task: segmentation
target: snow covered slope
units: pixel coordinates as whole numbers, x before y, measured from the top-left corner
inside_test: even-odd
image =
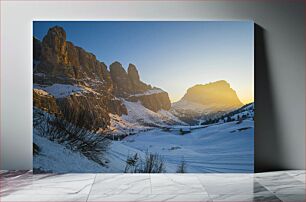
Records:
[[[63,144],[59,144],[40,136],[34,127],[34,143],[39,147],[40,151],[34,157],[33,164],[35,169],[44,172],[66,173],[67,172],[91,172],[120,173],[124,172],[127,157],[137,153],[143,159],[147,152],[160,155],[165,160],[166,172],[171,173],[175,172],[183,160],[186,165],[186,172],[191,173],[222,172],[253,172],[254,158],[254,104],[247,105],[228,114],[233,119],[229,122],[218,122],[206,125],[189,126],[181,122],[174,116],[166,111],[160,111],[156,113],[142,106],[140,103],[124,101],[129,113],[128,115],[121,116],[110,114],[111,118],[111,128],[115,134],[124,135],[119,139],[122,141],[111,141],[109,148],[104,155],[106,166],[102,166],[87,158],[82,153],[70,150]],[[241,122],[237,117],[245,117]],[[50,116],[45,111],[44,116]],[[181,131],[187,131],[187,133],[181,133]],[[177,123],[172,125],[169,123]]]
[[[249,103],[236,110],[230,112],[222,115],[215,118],[210,119],[205,121],[200,124],[205,125],[213,123],[221,123],[233,121],[242,121],[246,119],[253,119],[254,121],[255,108],[254,103]]]
[[[136,153],[141,157],[144,158],[146,152],[159,154],[164,158],[166,167],[166,172],[170,173],[176,172],[177,168],[184,159],[186,166],[186,172],[191,173],[220,172],[253,172],[254,158],[254,122],[252,118],[247,118],[241,122],[235,121],[224,123],[219,123],[202,126],[196,126],[192,127],[179,125],[173,126],[167,126],[170,130],[166,130],[159,128],[150,128],[150,130],[146,130],[142,128],[133,135],[128,136],[120,141],[113,141],[104,155],[107,163],[106,166],[102,166],[90,160],[79,152],[69,150],[63,145],[51,141],[39,135],[35,129],[33,135],[35,144],[39,147],[40,151],[34,157],[33,164],[35,169],[46,172],[64,173],[69,172],[91,172],[120,173],[124,172],[127,157]],[[178,132],[182,129],[189,129],[189,133],[182,135]],[[135,128],[132,124],[130,127]]]
[[[90,160],[78,152],[74,152],[68,149],[63,145],[53,142],[45,138],[38,135],[36,130],[34,128],[33,135],[33,142],[38,146],[40,151],[34,156],[33,161],[33,165],[34,169],[44,172],[50,172],[61,173],[74,172],[78,173],[83,172],[103,172],[107,171],[107,169],[96,163]]]
[[[134,153],[138,153],[142,158],[145,154],[143,152],[137,149],[129,147],[121,143],[121,141],[111,141],[109,147],[106,152],[101,155],[101,159],[106,165],[101,165],[86,157],[83,153],[76,150],[72,151],[71,149],[71,145],[67,144],[67,141],[58,141],[56,140],[52,141],[47,138],[49,134],[47,124],[50,120],[54,119],[55,116],[34,107],[34,116],[37,118],[34,120],[33,137],[33,142],[35,145],[35,154],[33,157],[33,167],[36,173],[37,172],[69,173],[70,172],[79,173],[86,172],[99,173],[103,172],[108,173],[116,172],[123,173],[125,166],[125,162],[129,154]],[[129,127],[134,128],[134,125]]]
[[[123,119],[132,123],[138,123],[146,125],[159,126],[167,124],[183,124],[185,123],[181,121],[176,117],[169,112],[165,110],[161,110],[157,112],[154,112],[144,107],[141,103],[137,102],[132,102],[124,101],[124,104],[128,110],[128,115],[122,115]]]
[[[84,156],[82,153],[70,150],[63,145],[49,140],[47,138],[41,137],[34,128],[33,139],[33,143],[38,146],[39,150],[38,154],[35,154],[33,160],[33,167],[36,173],[37,172],[68,173],[120,173],[124,172],[124,169],[126,164],[126,160],[129,154],[137,153],[140,157],[144,158],[145,153],[135,148],[132,148],[123,144],[119,141],[113,141],[105,155],[105,158],[107,162],[107,166],[102,166]]]
[[[254,117],[255,109],[254,103],[250,103],[246,105],[245,105],[242,107],[236,110],[229,113],[227,114],[232,117],[231,118],[236,120],[242,117],[248,118],[252,118]]]
[[[157,112],[152,111],[143,106],[140,102],[131,102],[124,100],[122,100],[128,111],[128,114],[120,116],[113,114],[109,114],[111,120],[110,125],[108,129],[110,134],[123,135],[128,135],[146,131],[151,129],[154,127],[165,127],[173,125],[187,125],[168,111],[164,110],[160,110]]]

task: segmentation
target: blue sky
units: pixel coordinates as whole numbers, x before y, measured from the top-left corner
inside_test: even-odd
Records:
[[[254,100],[254,26],[252,21],[184,21],[180,22],[176,21],[150,21],[142,22],[136,21],[132,22],[102,21],[35,21],[33,28],[33,35],[39,39],[43,39],[49,28],[56,25],[61,26],[65,29],[67,36],[67,40],[75,44],[96,55],[97,59],[109,65],[115,61],[119,61],[126,69],[129,63],[135,64],[138,69],[141,78],[144,82],[163,89],[169,93],[171,101],[177,101],[182,97],[188,88],[196,84],[203,84],[219,80],[225,80],[229,82],[238,95],[242,102],[247,103]]]

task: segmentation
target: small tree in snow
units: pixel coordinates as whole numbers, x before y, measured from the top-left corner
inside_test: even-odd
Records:
[[[183,159],[179,165],[178,164],[177,171],[175,172],[180,173],[186,173],[186,163]]]
[[[232,116],[228,116],[227,118],[227,122],[229,122],[233,121],[231,117]]]

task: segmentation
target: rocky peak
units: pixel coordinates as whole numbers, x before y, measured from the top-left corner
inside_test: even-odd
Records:
[[[110,65],[110,72],[111,78],[113,82],[114,90],[115,95],[119,97],[126,97],[132,93],[133,91],[132,84],[129,78],[127,73],[121,64],[122,63],[120,63],[116,61]]]
[[[62,43],[66,42],[66,34],[65,30],[62,27],[56,26],[49,29],[47,35],[43,38],[43,42],[51,47],[55,47],[60,44],[64,44]]]
[[[140,82],[140,79],[138,71],[135,65],[133,64],[129,64],[128,69],[128,75],[130,79],[133,83],[137,83]]]
[[[48,60],[55,61],[61,64],[67,64],[68,62],[67,52],[66,37],[66,33],[62,27],[56,26],[49,29],[47,35],[44,37],[42,42],[43,46],[42,52],[43,52],[42,56],[46,56],[44,59]]]
[[[113,62],[110,66],[110,72],[112,76],[112,78],[120,77],[124,77],[127,76],[127,73],[123,67],[122,64],[117,61]]]
[[[128,75],[133,87],[134,93],[141,93],[148,90],[152,89],[152,87],[151,86],[146,84],[140,80],[140,77],[137,69],[135,65],[133,64],[129,64],[128,71]]]

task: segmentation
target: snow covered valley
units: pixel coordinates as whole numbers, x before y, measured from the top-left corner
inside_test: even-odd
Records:
[[[209,120],[201,125],[187,125],[169,112],[162,110],[154,112],[145,108],[140,103],[123,101],[128,110],[128,115],[121,116],[110,114],[111,120],[108,130],[97,133],[93,133],[86,130],[79,130],[71,125],[40,109],[34,108],[35,123],[33,132],[34,152],[34,171],[39,172],[53,172],[57,173],[78,172],[97,172],[114,173],[133,172],[140,173],[144,172],[189,173],[252,173],[254,169],[254,104],[249,104],[213,120]],[[101,143],[103,150],[95,143],[94,138],[105,136]],[[157,166],[158,170],[146,170],[148,162],[152,168]],[[60,130],[54,127],[54,123],[59,125]],[[93,145],[93,149],[86,145]],[[64,133],[61,128],[65,128]]]
[[[126,137],[120,141],[111,141],[109,148],[104,157],[108,163],[106,166],[102,166],[88,159],[78,152],[74,152],[70,151],[61,145],[50,141],[42,137],[35,137],[39,135],[34,132],[34,143],[41,147],[41,153],[34,158],[34,166],[38,169],[44,171],[61,172],[101,172],[122,173],[125,169],[127,158],[136,154],[141,158],[145,158],[146,153],[158,154],[163,158],[165,168],[164,172],[171,173],[175,173],[183,160],[185,167],[185,172],[192,173],[223,172],[221,173],[249,172],[253,172],[254,150],[254,121],[251,119],[246,119],[239,123],[236,121],[194,127],[180,126],[175,126],[164,129],[160,128],[156,128],[134,134]],[[186,128],[187,134],[182,134],[181,131],[185,131]]]
[[[253,142],[254,126],[252,120],[245,120],[241,123],[233,122],[211,125],[201,128],[191,129],[190,133],[183,135],[179,134],[178,130],[168,132],[161,129],[156,129],[145,132],[142,132],[135,135],[126,137],[122,141],[116,142],[114,146],[118,148],[118,144],[124,145],[121,156],[125,156],[137,152],[143,155],[147,150],[151,153],[158,153],[165,159],[166,171],[171,173],[176,172],[180,162],[184,161],[186,166],[186,172],[191,173],[222,172],[228,172],[232,173],[237,172],[253,172],[254,140]]]

